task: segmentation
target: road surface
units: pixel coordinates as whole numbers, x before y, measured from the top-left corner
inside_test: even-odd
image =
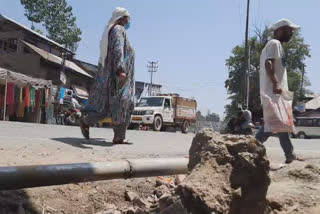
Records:
[[[44,164],[75,163],[84,162],[94,162],[116,160],[127,158],[146,158],[169,157],[182,157],[187,156],[194,134],[182,134],[179,130],[175,133],[169,132],[137,131],[128,131],[128,138],[132,144],[124,145],[113,145],[112,142],[113,133],[112,129],[100,128],[94,128],[90,130],[90,134],[93,139],[89,141],[84,140],[78,127],[26,123],[10,122],[6,122],[0,121],[0,166],[21,165]],[[320,139],[307,140],[293,139],[293,141],[296,153],[306,158],[320,158]],[[277,138],[272,137],[265,143],[270,161],[275,164],[282,163],[284,160],[283,153],[281,149]]]

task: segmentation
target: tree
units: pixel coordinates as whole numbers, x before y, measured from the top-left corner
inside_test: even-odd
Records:
[[[288,83],[289,89],[295,93],[294,103],[308,91],[306,87],[310,85],[310,83],[305,75],[304,80],[302,84],[302,76],[304,72],[305,65],[304,61],[306,57],[310,57],[309,50],[310,52],[309,45],[305,44],[300,32],[295,32],[290,42],[284,45],[285,52],[284,61],[285,62],[288,74]],[[228,119],[237,112],[238,104],[243,104],[246,97],[246,93],[245,72],[246,74],[245,51],[244,44],[236,46],[232,51],[232,55],[225,61],[229,71],[228,79],[225,82],[225,86],[229,95],[231,103],[225,106],[226,120]],[[250,77],[250,86],[249,90],[250,96],[248,108],[252,111],[253,117],[255,119],[262,118],[262,110],[260,101],[259,82],[260,54],[266,43],[271,39],[271,35],[267,28],[263,30],[256,28],[255,31],[255,35],[249,39],[248,43],[250,48],[250,68],[251,72]],[[302,94],[299,92],[302,86]]]
[[[81,30],[77,27],[76,22],[76,17],[73,15],[71,6],[68,6],[66,0],[20,0],[25,9],[25,15],[32,24],[32,28],[35,29],[34,24],[32,23],[42,24],[45,28],[47,32],[47,37],[63,45],[68,49],[72,51],[76,51],[78,42],[81,40]]]
[[[215,122],[219,122],[220,120],[220,118],[218,114],[214,113],[210,113],[210,112],[209,110],[205,118],[207,121]]]

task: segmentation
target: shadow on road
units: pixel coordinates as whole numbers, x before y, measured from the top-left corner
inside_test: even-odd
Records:
[[[27,193],[23,190],[12,190],[10,191],[0,191],[0,214],[18,214],[16,213],[40,214],[40,213],[31,203],[30,198]]]
[[[60,142],[76,147],[84,149],[91,149],[93,148],[85,145],[89,145],[96,146],[109,147],[113,146],[115,145],[111,142],[106,142],[105,139],[101,138],[93,138],[89,140],[86,140],[82,138],[74,138],[70,137],[72,138],[52,138],[50,139],[56,141]]]

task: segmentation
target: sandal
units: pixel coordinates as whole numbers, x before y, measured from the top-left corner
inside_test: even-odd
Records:
[[[81,118],[80,121],[80,127],[82,135],[86,138],[85,139],[89,140],[90,139],[89,134],[89,126],[84,123],[83,118]]]
[[[113,140],[113,144],[127,144],[128,143],[128,139],[123,139],[119,140]]]

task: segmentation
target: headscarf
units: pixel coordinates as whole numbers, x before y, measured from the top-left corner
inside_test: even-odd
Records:
[[[113,12],[112,15],[112,16],[105,28],[103,33],[102,38],[100,42],[100,50],[99,65],[100,63],[103,68],[104,66],[106,56],[107,58],[108,46],[109,32],[111,28],[115,23],[116,21],[125,16],[131,17],[127,9],[119,7],[116,7]]]

